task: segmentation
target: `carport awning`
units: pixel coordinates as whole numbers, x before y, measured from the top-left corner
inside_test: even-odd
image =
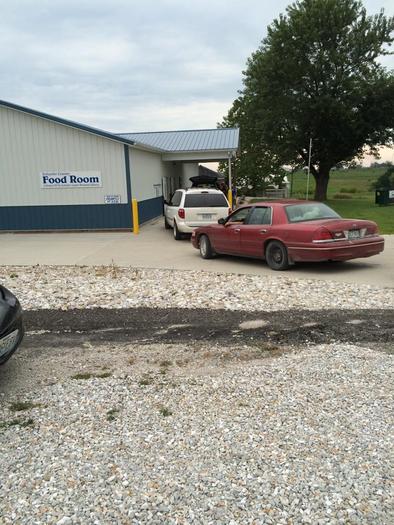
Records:
[[[138,145],[153,148],[161,152],[164,161],[205,161],[209,160],[216,161],[223,160],[236,153],[239,147],[239,128],[220,128],[218,129],[192,130],[137,133],[132,133],[118,134],[122,138],[133,141],[138,148]]]

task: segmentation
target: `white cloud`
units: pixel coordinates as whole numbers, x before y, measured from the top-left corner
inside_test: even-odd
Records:
[[[290,0],[202,0],[186,3],[182,0],[113,0],[109,2],[105,0],[19,0],[15,2],[0,0],[0,69],[0,98],[109,130],[124,131],[211,127],[225,115],[242,85],[242,73],[247,58],[258,46],[273,18],[284,11]],[[377,12],[382,4],[392,14],[392,4],[387,0],[366,0],[368,12]],[[384,64],[393,67],[394,57],[387,57]]]
[[[216,127],[217,123],[227,111],[232,101],[210,100],[196,101],[185,104],[173,104],[170,106],[152,104],[141,107],[133,108],[128,112],[130,124],[127,129],[123,128],[124,131],[152,131],[165,130],[188,129],[196,129]],[[120,128],[110,127],[115,131]]]

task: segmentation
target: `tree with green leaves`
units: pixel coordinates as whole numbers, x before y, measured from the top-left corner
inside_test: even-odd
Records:
[[[241,130],[241,151],[237,167],[238,177],[244,180],[264,177],[268,171],[288,164],[294,168],[307,165],[310,139],[312,139],[311,172],[316,181],[315,200],[326,200],[330,169],[340,163],[361,157],[365,151],[377,155],[379,146],[393,144],[394,112],[394,70],[389,71],[378,61],[381,56],[391,54],[388,49],[393,40],[394,17],[385,17],[383,10],[375,16],[368,16],[360,0],[300,0],[293,4],[268,27],[267,35],[256,52],[248,59],[243,81],[244,87],[220,126],[239,126]]]
[[[391,190],[394,189],[394,166],[390,166],[376,181],[371,184],[371,189]]]

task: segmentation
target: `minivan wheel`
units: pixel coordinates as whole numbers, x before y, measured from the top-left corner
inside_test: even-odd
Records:
[[[177,224],[176,226],[176,222],[174,219],[174,224],[173,231],[174,239],[177,240],[181,240],[182,238],[182,236],[178,229]]]
[[[165,229],[169,230],[170,228],[171,230],[171,226],[168,224],[167,219],[168,218],[164,217],[164,223]]]
[[[265,256],[268,266],[272,269],[277,271],[281,271],[285,270],[289,268],[289,263],[287,251],[286,247],[282,243],[278,241],[271,241],[268,245],[266,249]]]
[[[215,254],[213,250],[212,249],[210,241],[207,235],[202,235],[199,240],[199,242],[200,254],[203,259],[209,259],[213,258]]]

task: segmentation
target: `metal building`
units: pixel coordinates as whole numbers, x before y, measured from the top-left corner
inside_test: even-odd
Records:
[[[142,223],[162,214],[163,198],[178,187],[187,186],[189,177],[198,173],[198,162],[216,161],[231,158],[238,149],[239,129],[228,129],[143,133],[114,134],[4,101],[0,101],[0,231],[110,229],[133,229],[131,206],[132,198],[138,201],[139,218]]]

